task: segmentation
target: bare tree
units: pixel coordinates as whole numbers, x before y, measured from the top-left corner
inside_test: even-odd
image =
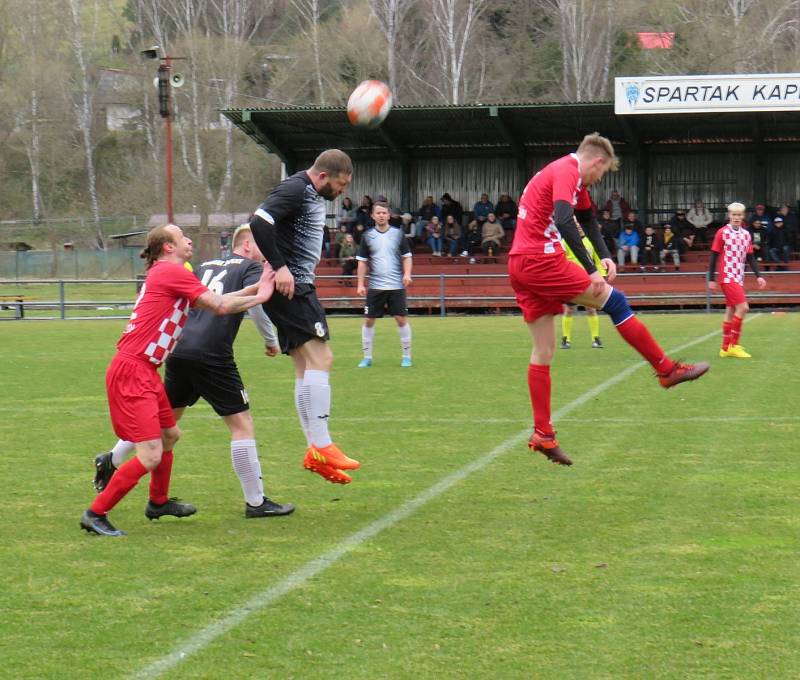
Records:
[[[397,54],[400,46],[398,39],[404,19],[416,0],[369,0],[369,5],[387,42],[387,69],[390,88],[396,101],[398,96],[397,83]]]
[[[567,101],[588,101],[606,98],[609,79],[614,33],[616,2],[612,0],[540,0],[543,6],[549,9],[557,20],[561,59],[561,78],[560,87],[562,95]]]
[[[289,0],[298,13],[301,19],[300,30],[306,36],[310,43],[314,61],[317,84],[319,103],[324,106],[326,101],[323,82],[319,28],[321,15],[319,0]]]
[[[212,75],[213,89],[220,109],[229,109],[233,105],[242,76],[244,65],[252,51],[251,41],[260,28],[264,14],[265,6],[271,2],[251,0],[211,0],[211,20],[216,24],[221,37],[221,49],[216,48],[217,41],[211,42],[212,50],[207,59]],[[221,183],[214,202],[214,209],[218,211],[222,210],[230,192],[234,175],[233,126],[227,118],[222,121],[224,131],[225,157],[225,169]]]
[[[487,0],[431,0],[432,19],[431,28],[434,32],[432,43],[435,61],[441,70],[441,78],[444,82],[449,104],[461,104],[462,89],[466,51],[471,42],[478,20],[487,7]]]
[[[68,31],[72,52],[78,68],[76,76],[77,91],[75,95],[74,107],[78,128],[81,134],[87,179],[87,185],[92,215],[95,225],[97,244],[102,250],[106,247],[102,230],[94,157],[94,151],[92,131],[93,113],[93,94],[89,70],[90,69],[88,48],[84,38],[84,25],[82,15],[82,0],[67,0],[69,13]]]
[[[782,55],[776,53],[784,44],[797,50],[800,33],[800,2],[796,0],[681,0],[675,4],[679,33],[690,43],[694,41],[704,46],[702,50],[687,49],[670,59],[656,57],[653,61],[657,72],[675,73],[683,70],[713,72],[733,71],[739,73],[758,72],[775,68],[782,60]],[[748,40],[742,40],[741,35],[748,35]],[[716,28],[712,31],[708,30],[709,25]]]

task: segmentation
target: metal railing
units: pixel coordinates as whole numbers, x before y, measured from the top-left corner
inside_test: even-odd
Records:
[[[32,279],[21,281],[0,281],[0,319],[37,319],[41,320],[92,319],[123,319],[128,317],[136,297],[138,279],[93,279],[71,280]],[[448,288],[448,282],[479,281],[508,282],[506,274],[452,274],[414,275],[414,281],[428,283],[426,292],[414,295],[414,284],[409,288],[409,307],[436,309],[440,316],[446,316],[449,309],[502,308],[516,309],[515,298],[510,286],[496,294],[461,294]],[[692,306],[711,311],[713,306],[722,304],[724,297],[719,293],[713,293],[705,288],[705,272],[664,272],[660,273],[621,273],[617,278],[623,289],[625,280],[643,277],[664,280],[679,278],[694,278],[698,280],[696,291],[665,291],[662,287],[658,292],[627,294],[630,300],[643,303],[651,302],[655,306],[670,301],[689,301]],[[800,290],[768,290],[762,291],[749,291],[748,297],[755,305],[761,300],[778,300],[788,305],[800,305]],[[365,298],[356,295],[320,295],[320,300],[327,309],[361,309]],[[102,287],[115,285],[122,286],[115,296],[103,300],[98,294],[99,288],[93,288],[94,298],[73,299],[72,290],[87,285]],[[355,276],[317,276],[321,289],[327,281],[348,282],[355,288]],[[797,272],[764,272],[768,281],[776,282]],[[70,311],[85,311],[87,314],[73,315]],[[43,311],[53,311],[53,315],[36,314]],[[2,310],[10,312],[8,316],[2,316]],[[15,292],[5,293],[11,287]],[[42,294],[50,299],[41,299]]]

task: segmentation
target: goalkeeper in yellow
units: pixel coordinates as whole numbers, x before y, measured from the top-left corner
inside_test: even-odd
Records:
[[[574,316],[578,305],[565,304],[562,319],[562,336],[560,349],[570,349]],[[603,349],[603,345],[599,335],[599,318],[596,308],[586,307],[587,320],[592,340],[591,348]],[[578,224],[578,229],[587,252],[592,258],[599,273],[605,277],[607,273],[590,241]],[[571,250],[567,243],[562,238],[562,244],[567,258],[580,266],[580,263]]]

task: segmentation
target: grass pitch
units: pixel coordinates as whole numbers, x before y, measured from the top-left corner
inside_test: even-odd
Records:
[[[195,518],[149,522],[145,519],[146,483],[140,484],[111,515],[131,535],[118,541],[89,536],[77,528],[80,514],[91,500],[92,456],[113,444],[104,395],[103,374],[124,321],[1,323],[0,417],[0,487],[4,510],[0,560],[0,678],[123,678],[135,676],[282,579],[294,578],[298,585],[189,654],[166,673],[169,678],[671,678],[796,677],[800,666],[797,443],[800,430],[796,352],[800,315],[761,315],[746,324],[742,341],[755,357],[748,361],[717,358],[717,336],[680,353],[688,359],[709,359],[713,369],[703,380],[664,392],[644,366],[556,422],[563,448],[576,460],[572,468],[558,468],[518,444],[305,581],[297,570],[454,472],[525,431],[530,419],[525,374],[530,340],[519,317],[414,318],[414,368],[399,369],[399,341],[391,319],[378,322],[374,368],[359,371],[360,320],[332,319],[334,353],[332,433],[343,449],[364,463],[349,487],[334,486],[301,469],[303,442],[293,409],[293,377],[288,358],[263,358],[255,329],[246,321],[236,354],[253,406],[267,492],[277,500],[295,502],[299,509],[289,518],[245,521],[239,485],[230,467],[227,430],[205,404],[190,409],[182,423],[184,435],[176,450],[173,492],[200,506]],[[591,350],[584,320],[578,317],[571,351],[559,351],[554,366],[554,408],[562,407],[639,360],[602,319],[606,350]],[[681,346],[720,327],[720,315],[647,316],[645,320],[665,347]]]

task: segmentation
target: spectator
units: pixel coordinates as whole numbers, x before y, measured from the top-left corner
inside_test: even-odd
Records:
[[[628,256],[632,265],[638,264],[638,258],[640,238],[632,223],[627,223],[624,228],[619,237],[617,255],[618,265],[621,269],[624,265]]]
[[[760,220],[762,226],[767,232],[771,232],[772,228],[772,220],[766,213],[766,208],[764,204],[756,204],[754,213],[751,217],[751,224],[756,219]]]
[[[337,217],[337,226],[344,226],[347,232],[351,234],[356,218],[356,210],[350,197],[345,197],[342,201]]]
[[[500,195],[494,210],[495,214],[497,218],[506,232],[512,232],[515,228],[518,208],[516,203],[506,192]]]
[[[481,248],[482,233],[477,220],[472,220],[469,224],[463,240],[464,251],[460,254],[465,257],[474,253]]]
[[[788,270],[788,264],[791,254],[784,225],[784,221],[782,216],[776,216],[773,221],[773,228],[769,235],[769,254],[771,262],[780,263],[785,263],[778,268],[782,271]]]
[[[358,245],[356,244],[352,234],[346,233],[339,251],[339,261],[342,267],[342,275],[349,276],[353,275],[357,267],[357,262],[356,257],[358,250]]]
[[[760,220],[753,220],[749,229],[754,256],[758,262],[769,261],[768,240],[769,235],[763,227]]]
[[[442,229],[438,217],[434,216],[427,226],[427,228],[429,235],[427,240],[428,244],[431,249],[434,256],[441,256],[442,252],[443,237],[442,236]]]
[[[681,247],[681,252],[683,252],[691,247],[695,236],[689,232],[689,224],[686,219],[686,213],[682,210],[677,210],[669,222],[669,225],[673,233],[680,237],[684,243]]]
[[[360,244],[363,234],[370,228],[360,221],[357,221],[354,226],[352,234],[356,243],[356,244]]]
[[[413,249],[414,241],[417,227],[413,220],[411,213],[406,212],[401,215],[401,226],[411,248]]]
[[[451,256],[457,256],[459,252],[461,240],[461,227],[456,221],[454,215],[450,214],[445,218],[444,233],[445,242],[448,248],[448,254]]]
[[[655,271],[659,271],[661,260],[661,253],[663,249],[663,242],[660,235],[655,231],[653,227],[648,225],[644,230],[644,235],[641,241],[641,245],[640,250],[641,258],[640,262],[642,271],[648,266],[653,266]]]
[[[610,253],[616,252],[617,248],[617,240],[619,235],[620,229],[619,223],[611,219],[610,211],[606,210],[602,210],[601,217],[598,222],[603,238]]]
[[[332,247],[332,257],[339,257],[341,247],[345,240],[345,238],[348,234],[345,224],[340,224],[336,233]]]
[[[473,207],[473,216],[481,226],[486,220],[489,213],[495,212],[495,208],[489,200],[488,194],[484,193],[481,194],[480,201],[476,202]]]
[[[637,215],[635,210],[630,210],[625,216],[622,227],[624,229],[625,225],[630,224],[632,225],[635,232],[639,235],[640,239],[642,239],[644,235],[644,229],[641,221],[638,220]]]
[[[322,257],[328,258],[331,257],[331,237],[330,233],[331,229],[330,230],[326,224],[323,229],[322,254],[321,252]]]
[[[231,235],[229,231],[225,230],[220,233],[220,257],[223,259],[229,258],[231,254],[230,237]]]
[[[780,217],[783,217],[786,236],[792,252],[797,251],[800,245],[798,242],[798,236],[800,232],[800,221],[797,214],[793,212],[790,205],[784,203],[779,210]]]
[[[433,196],[429,195],[424,200],[418,212],[417,229],[416,237],[421,239],[426,233],[426,227],[434,216],[441,220],[441,211],[434,201]]]
[[[662,265],[666,264],[666,258],[671,255],[677,272],[680,268],[680,255],[682,251],[683,242],[680,236],[675,233],[671,228],[668,222],[664,224],[663,244],[663,248],[661,252],[661,259]]]
[[[453,215],[457,223],[461,225],[463,214],[463,209],[460,203],[452,198],[449,193],[444,193],[441,198],[442,203],[441,214],[442,219],[445,221],[448,215]]]
[[[482,226],[481,241],[481,245],[484,255],[489,255],[489,250],[492,249],[492,255],[499,253],[501,249],[501,245],[505,234],[504,230],[500,222],[496,218],[495,213],[489,213],[487,220]]]
[[[711,214],[705,206],[701,199],[696,199],[694,203],[694,207],[690,209],[686,215],[686,219],[691,226],[690,228],[695,241],[705,243],[709,243],[708,229],[713,220]]]
[[[362,233],[369,227],[374,225],[371,215],[373,202],[372,198],[368,195],[364,195],[356,212],[356,225],[361,225],[362,229],[359,231]],[[356,237],[357,244],[360,240],[360,235]],[[351,233],[355,233],[355,225],[351,232]]]
[[[627,202],[615,188],[612,192],[610,197],[604,206],[604,210],[609,211],[612,220],[614,220],[621,225],[624,218],[631,212],[631,208]]]

